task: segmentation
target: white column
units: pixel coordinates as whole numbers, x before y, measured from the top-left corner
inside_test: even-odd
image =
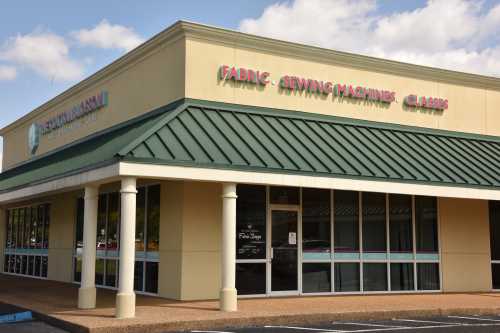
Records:
[[[78,307],[81,309],[93,309],[96,305],[95,270],[96,252],[96,241],[98,206],[98,187],[94,186],[85,186],[84,207],[83,245],[82,263],[81,285],[79,289],[78,300]]]
[[[122,178],[121,199],[121,220],[119,266],[119,287],[116,299],[116,318],[131,318],[135,316],[134,272],[135,256],[135,242],[136,220],[136,199],[137,191],[135,178]]]
[[[236,259],[236,201],[237,197],[236,192],[236,184],[232,183],[223,184],[223,193],[222,198],[223,202],[222,231],[222,254],[221,275],[222,279],[221,283],[220,302],[220,310],[228,312],[237,311],[237,292],[235,287]]]

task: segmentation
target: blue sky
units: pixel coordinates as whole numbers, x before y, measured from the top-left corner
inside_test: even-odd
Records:
[[[490,75],[500,75],[500,0],[480,1],[458,0],[406,1],[394,0],[291,0],[287,1],[261,0],[174,1],[170,0],[44,1],[15,0],[3,5],[0,18],[0,128],[5,126],[111,62],[142,41],[149,38],[178,20],[183,19],[273,37],[375,56]]]

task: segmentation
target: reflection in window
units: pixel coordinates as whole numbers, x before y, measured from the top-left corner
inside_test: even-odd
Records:
[[[303,285],[302,289],[304,293],[310,293],[331,292],[331,263],[304,263],[303,268],[302,281]]]
[[[96,259],[95,272],[95,283],[98,285],[104,285],[104,276],[105,264],[105,260],[103,259]]]
[[[115,192],[108,195],[108,209],[107,230],[106,239],[107,239],[105,247],[108,250],[116,251],[118,248],[118,237],[119,229],[118,231],[119,217],[119,210],[120,198],[119,193]]]
[[[105,250],[106,242],[106,230],[107,208],[107,201],[108,195],[100,195],[98,202],[98,212],[97,225],[96,242],[96,246],[97,250]]]
[[[364,291],[386,291],[388,287],[387,284],[387,263],[363,263],[363,287]]]
[[[386,195],[382,193],[362,193],[363,229],[363,252],[386,252],[387,246],[386,235]]]
[[[137,204],[136,213],[136,232],[135,251],[145,251],[145,224],[146,202],[146,188],[142,187],[139,188],[136,200]]]
[[[416,218],[415,216],[416,238],[416,248],[417,252],[428,253],[438,253],[438,233],[437,210],[437,199],[433,197],[415,196],[415,210]]]
[[[160,185],[150,185],[138,188],[136,203],[136,235],[135,246],[137,251],[136,256],[134,285],[135,291],[157,293],[158,266],[157,253],[159,246],[160,200]],[[114,288],[118,286],[119,251],[120,217],[120,192],[115,192],[99,195],[97,230],[97,238],[96,285]],[[77,208],[75,242],[75,264],[73,278],[75,282],[80,282],[81,276],[80,259],[83,243],[84,199],[80,198],[77,202]],[[144,253],[145,249],[149,252]]]
[[[249,295],[266,294],[266,263],[236,263],[236,288],[239,295]]]
[[[336,252],[359,252],[359,199],[358,192],[350,191],[334,191],[334,219],[335,223],[334,230],[334,244]]]
[[[83,236],[84,214],[84,199],[80,197],[77,201],[77,209],[76,224],[76,228],[75,233],[76,231],[75,240],[75,248],[77,253],[81,255],[83,248]]]
[[[412,198],[408,195],[396,195],[392,194],[389,196],[390,230],[390,248],[391,252],[409,252],[413,252],[412,211]]]
[[[237,190],[237,244],[237,259],[266,259],[266,186],[237,185]]]
[[[160,212],[160,185],[156,185],[148,187],[147,204],[148,204],[147,213],[147,251],[152,251],[156,252],[159,251],[159,234]]]
[[[5,263],[4,261],[3,272],[28,276],[47,277],[48,271],[48,262],[47,251],[49,244],[50,212],[50,204],[39,204],[33,206],[9,209],[6,211],[5,242]]]
[[[300,201],[300,189],[295,187],[270,187],[270,204],[295,205],[299,205]]]
[[[418,263],[417,266],[418,286],[418,290],[439,290],[440,288],[439,267],[439,263]]]
[[[358,263],[335,263],[334,267],[335,269],[334,275],[335,277],[335,292],[356,292],[360,290],[360,267]]]
[[[302,194],[302,228],[303,248],[304,258],[307,259],[307,254],[320,254],[325,253],[329,255],[325,259],[330,259],[331,246],[330,217],[330,196],[331,190],[303,189]]]
[[[105,285],[111,287],[116,287],[117,274],[117,260],[107,259],[106,262],[106,270]]]
[[[74,258],[74,281],[77,282],[81,282],[82,266],[82,261],[81,257],[78,257]]]
[[[390,267],[391,269],[391,291],[399,291],[414,290],[414,271],[413,267],[414,267],[413,263],[391,263]]]

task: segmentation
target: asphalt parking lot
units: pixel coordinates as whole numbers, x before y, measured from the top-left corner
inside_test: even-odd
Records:
[[[0,322],[0,333],[34,333],[32,332],[41,333],[69,333],[65,331],[57,328],[56,328],[38,320],[35,318],[31,320],[7,323]],[[4,303],[0,303],[0,317],[4,315],[8,315],[26,311],[24,310]]]
[[[391,320],[353,321],[340,321],[315,325],[285,326],[264,326],[222,330],[191,331],[191,333],[322,333],[347,333],[354,332],[358,333],[373,332],[413,332],[418,333],[422,332],[431,333],[449,333],[453,332],[462,333],[470,332],[475,333],[487,333],[500,332],[500,315],[498,316],[451,316],[428,318],[395,318]]]

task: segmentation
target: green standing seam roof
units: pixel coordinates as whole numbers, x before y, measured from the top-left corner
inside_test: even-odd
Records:
[[[155,111],[145,117],[134,120],[54,153],[0,174],[0,191],[6,191],[52,178],[119,161],[263,172],[297,174],[343,178],[374,180],[495,189],[500,188],[500,138],[491,136],[469,134],[381,123],[306,113],[186,99],[178,103]]]

